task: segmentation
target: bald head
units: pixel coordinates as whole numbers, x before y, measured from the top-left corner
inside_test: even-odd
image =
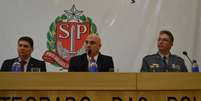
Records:
[[[99,45],[101,45],[101,41],[100,37],[96,34],[92,33],[93,34],[88,35],[86,39],[87,41],[89,39],[94,41]]]
[[[92,33],[93,34],[88,35],[85,41],[85,47],[86,51],[90,50],[91,52],[91,53],[87,55],[92,56],[94,56],[98,54],[101,47],[101,41],[100,37],[96,34]]]

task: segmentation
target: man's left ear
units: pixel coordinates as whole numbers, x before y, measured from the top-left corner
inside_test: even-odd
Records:
[[[173,42],[171,42],[171,43],[173,47]]]
[[[170,44],[173,46],[173,43]]]

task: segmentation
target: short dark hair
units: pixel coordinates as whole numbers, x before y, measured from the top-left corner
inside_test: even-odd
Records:
[[[162,30],[161,29],[160,34],[165,34],[169,36],[171,42],[173,43],[174,42],[174,38],[172,33],[170,31],[166,30]]]
[[[33,48],[34,43],[33,42],[32,38],[27,36],[22,36],[24,37],[20,37],[18,40],[18,44],[20,41],[25,41],[29,43],[32,48]]]

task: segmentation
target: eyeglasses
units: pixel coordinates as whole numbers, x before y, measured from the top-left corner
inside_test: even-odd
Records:
[[[97,43],[94,41],[90,41],[86,40],[85,43],[86,44],[88,44],[93,45]]]

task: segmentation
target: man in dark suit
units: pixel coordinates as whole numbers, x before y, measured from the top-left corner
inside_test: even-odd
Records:
[[[5,60],[2,65],[1,70],[1,71],[5,71],[9,72],[13,71],[14,72],[26,72],[35,71],[46,72],[46,65],[44,61],[41,61],[36,59],[32,57],[31,58],[31,54],[33,51],[33,42],[32,38],[25,36],[18,39],[18,41],[17,52],[18,50],[18,57],[16,58]],[[18,66],[18,70],[16,70],[17,64],[19,64]]]
[[[113,61],[112,57],[101,54],[99,51],[101,47],[101,40],[99,36],[95,34],[91,34],[86,38],[84,46],[86,53],[83,54],[78,56],[73,57],[70,59],[69,68],[68,72],[110,72],[114,71],[114,68]],[[92,67],[96,66],[95,67],[95,68]]]
[[[186,72],[188,71],[185,65],[185,64],[184,60],[180,57],[176,55],[172,54],[171,54],[170,50],[173,45],[174,39],[174,38],[171,32],[166,30],[161,30],[159,36],[157,43],[158,49],[159,50],[158,53],[150,55],[145,56],[143,59],[142,65],[141,72]]]

